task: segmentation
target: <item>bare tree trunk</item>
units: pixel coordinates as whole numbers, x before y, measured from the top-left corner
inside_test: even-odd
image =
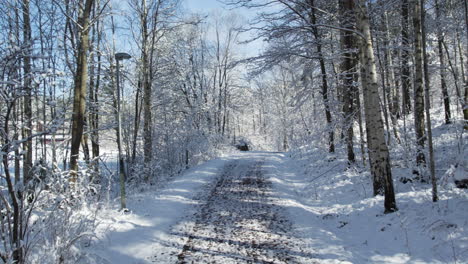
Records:
[[[415,130],[417,146],[416,162],[417,166],[424,165],[426,161],[425,158],[424,151],[426,138],[424,120],[424,100],[423,77],[423,72],[424,68],[423,63],[422,37],[421,28],[421,8],[419,0],[413,0],[413,16],[414,36],[415,58],[415,68],[414,91],[414,114]]]
[[[2,216],[8,219],[9,236],[10,244],[9,246],[12,252],[13,263],[24,263],[24,247],[23,242],[24,234],[22,229],[22,225],[23,197],[22,193],[13,182],[9,169],[9,154],[12,142],[10,141],[9,134],[9,127],[10,117],[14,108],[14,102],[9,102],[6,106],[5,112],[3,116],[4,120],[2,132],[2,143],[0,151],[2,159],[2,163],[4,172],[4,177],[2,176],[6,181],[11,204],[13,208],[13,216],[11,220],[11,208],[9,208],[8,203],[2,209]],[[5,217],[4,212],[8,212]]]
[[[80,11],[78,22],[80,29],[80,33],[78,47],[77,65],[76,70],[74,84],[73,114],[72,117],[72,135],[71,142],[70,165],[71,174],[70,181],[75,184],[77,178],[78,166],[79,150],[84,128],[84,122],[86,107],[86,96],[88,72],[88,68],[87,53],[89,49],[89,40],[90,16],[94,0],[85,0],[84,9]]]
[[[14,32],[13,34],[15,37],[12,44],[19,46],[21,46],[20,41],[20,17],[18,8],[15,8],[15,13],[14,26],[12,25],[11,31]],[[15,182],[20,182],[21,170],[21,160],[20,149],[16,147],[15,152],[15,156],[14,163]],[[21,100],[14,103],[13,110],[14,121],[17,123],[20,116],[19,109],[22,109]],[[20,77],[21,65],[18,61],[15,67],[15,77],[19,79]],[[14,127],[14,135],[13,140],[18,140],[20,132],[16,124]],[[5,135],[9,134],[5,130]]]
[[[407,115],[411,110],[411,106],[410,91],[411,87],[410,78],[409,53],[411,48],[409,38],[409,25],[408,27],[409,15],[408,0],[402,0],[401,9],[401,16],[402,21],[401,23],[402,27],[401,34],[402,38],[401,63],[401,72],[402,94],[402,114]]]
[[[424,0],[420,0],[420,4],[422,8],[421,13],[421,25],[422,43],[423,49],[424,67],[425,89],[425,106],[427,129],[428,140],[429,154],[429,165],[431,177],[432,189],[432,198],[433,202],[438,201],[437,186],[435,174],[434,153],[433,147],[432,132],[431,120],[430,115],[430,78],[428,70],[428,66],[426,50],[426,42],[425,21],[425,17]]]
[[[468,78],[466,78],[464,84],[464,92],[463,109],[463,113],[465,125],[464,126],[465,130],[468,130]],[[465,34],[468,30],[468,5],[467,1],[464,1],[464,5],[465,25]],[[468,49],[466,49],[465,52],[466,55],[468,53]],[[467,40],[468,42],[468,34],[466,34]],[[462,75],[465,76],[465,74],[463,71]],[[466,68],[468,69],[468,64]]]
[[[95,111],[92,116],[92,120],[90,121],[92,128],[91,136],[92,156],[94,159],[98,157],[99,157],[100,153],[99,134],[99,97],[98,97],[100,85],[101,63],[101,54],[99,54],[97,64],[98,62],[98,68],[97,68],[95,84],[93,93],[92,97],[94,98],[92,100],[94,105],[93,110]]]
[[[360,145],[361,157],[363,165],[364,166],[366,165],[365,150],[365,139],[366,137],[364,132],[362,116],[362,109],[360,96],[359,91],[356,91],[356,103],[358,119],[359,127],[359,132],[361,140],[360,141]]]
[[[386,74],[387,86],[389,90],[388,97],[389,103],[390,117],[392,124],[392,128],[394,136],[398,143],[400,143],[400,139],[398,133],[397,122],[400,112],[398,96],[399,93],[397,84],[395,78],[394,67],[393,62],[392,51],[390,47],[390,37],[388,27],[388,19],[387,12],[384,12],[383,17],[383,21],[385,36],[385,58]]]
[[[153,152],[152,139],[152,111],[151,107],[152,101],[152,85],[149,66],[151,57],[149,54],[149,49],[153,47],[148,47],[149,36],[148,29],[148,12],[146,0],[142,0],[142,5],[143,11],[141,15],[142,35],[142,66],[141,70],[143,74],[143,102],[144,114],[143,121],[144,119],[143,136],[144,159],[145,169],[145,176],[146,180],[149,180],[150,174],[150,168],[147,166],[150,166],[152,159]]]
[[[16,193],[16,189],[13,184],[9,170],[9,165],[8,158],[7,149],[2,149],[2,157],[2,162],[5,172],[5,177],[7,184],[8,192],[10,196],[11,202],[13,206],[13,220],[12,224],[11,241],[11,245],[13,250],[12,255],[13,259],[13,263],[23,263],[24,253],[22,243],[23,237],[23,233],[21,229],[21,206],[22,202],[21,202],[19,197]],[[7,140],[4,145],[6,147],[11,143]],[[8,127],[3,131],[8,132]],[[8,122],[6,122],[6,127],[8,126]]]
[[[135,98],[135,115],[134,122],[132,150],[132,163],[134,163],[136,159],[136,151],[138,134],[140,125],[141,109],[142,109],[140,105],[141,105],[140,100],[141,102],[140,96],[142,83],[139,79]]]
[[[84,130],[81,143],[82,145],[84,159],[87,164],[89,163],[90,159],[90,151],[88,142],[89,140],[88,134],[90,129],[89,126],[88,122],[88,118],[85,114],[84,119],[84,126],[83,130]]]
[[[216,130],[220,135],[222,127],[221,129],[221,125],[222,121],[221,113],[222,115],[223,89],[225,82],[226,72],[224,66],[224,60],[226,59],[221,53],[221,44],[219,28],[218,22],[216,22],[216,58],[215,79],[217,78],[217,82],[215,80],[215,84],[218,90],[217,102],[216,119]]]
[[[93,29],[93,34],[92,41],[93,45],[96,45],[96,49],[90,48],[91,56],[92,59],[91,64],[91,71],[89,99],[90,99],[89,116],[88,114],[90,132],[91,144],[91,150],[93,161],[93,166],[96,173],[100,172],[99,171],[99,163],[97,159],[100,155],[99,140],[99,97],[98,97],[100,85],[101,63],[101,52],[100,50],[101,34],[100,22],[99,19]],[[96,2],[96,6],[95,10],[99,10],[100,6],[100,2],[99,0]],[[97,69],[96,67],[94,59],[97,56]]]
[[[24,156],[23,163],[23,180],[24,186],[28,186],[28,184],[33,177],[32,172],[33,160],[32,140],[31,138],[33,126],[32,121],[32,91],[31,62],[32,36],[30,18],[30,13],[29,9],[30,5],[30,0],[23,0],[22,4],[23,22],[23,41],[28,48],[26,55],[23,60],[24,81],[25,93],[23,105],[24,117],[25,126],[23,130],[23,138],[27,139],[23,145]]]
[[[438,25],[437,26],[437,34],[438,52],[440,64],[440,77],[441,87],[443,99],[445,114],[445,123],[450,125],[451,121],[450,100],[446,80],[446,72],[445,68],[446,68],[444,55],[443,50],[443,41],[444,37],[442,31],[440,8],[438,1],[439,0],[435,0],[435,5],[437,21]]]
[[[318,55],[318,58],[320,66],[322,83],[322,90],[321,92],[325,110],[326,122],[327,120],[328,137],[329,153],[335,153],[334,134],[334,130],[332,126],[332,117],[329,103],[328,82],[324,56],[322,50],[321,36],[316,25],[317,21],[316,17],[315,10],[314,0],[309,0],[310,16],[310,21],[312,30],[316,43],[315,42],[316,47],[316,51]]]
[[[15,182],[20,182],[21,180],[21,165],[20,152],[19,148],[16,148],[15,151],[14,168]],[[19,139],[19,132],[17,126],[15,126],[14,129],[15,129],[14,134],[13,140],[15,140],[15,141]],[[19,115],[19,114],[16,108],[17,108],[16,103],[14,107],[15,117],[16,115],[15,119],[17,119]]]
[[[40,44],[40,46],[41,54],[45,54],[45,44],[44,35],[45,31],[43,27],[44,24],[43,19],[43,13],[41,8],[38,8],[38,18],[39,22],[38,29]],[[42,95],[42,120],[44,127],[47,122],[46,110],[47,92],[47,80],[45,77],[42,81],[43,94]],[[41,160],[45,162],[47,161],[47,152],[46,135],[44,134],[40,139],[42,151],[41,156]],[[49,66],[46,64],[46,60],[42,60],[42,65],[43,69],[45,69]],[[36,105],[39,107],[39,104]],[[50,57],[49,60],[50,62]],[[37,150],[37,145],[36,148]]]
[[[389,105],[388,100],[390,93],[389,87],[387,85],[388,81],[386,77],[386,70],[383,63],[382,64],[381,53],[380,42],[378,38],[377,38],[376,42],[375,40],[377,52],[377,58],[378,60],[381,79],[382,91],[383,99],[383,103],[382,107],[383,111],[385,127],[387,132],[386,134],[387,140],[387,144],[390,144],[391,135],[390,132],[389,117],[388,119]]]
[[[222,131],[221,135],[224,136],[225,134],[227,118],[228,111],[227,107],[228,101],[228,96],[227,92],[228,86],[227,79],[226,82],[224,86],[223,103],[223,118],[222,127]],[[228,65],[224,66],[227,67],[227,66]]]
[[[451,72],[454,79],[454,82],[456,94],[458,99],[457,101],[462,103],[462,109],[464,104],[463,101],[462,94],[460,90],[459,84],[458,69],[457,65],[453,65],[451,57],[447,46],[444,39],[443,41],[442,39],[442,44],[443,46],[447,57],[447,61],[449,65],[450,72]],[[455,51],[454,57],[456,57],[456,53]]]
[[[359,46],[361,65],[361,78],[364,94],[364,103],[366,122],[369,158],[371,166],[371,173],[373,177],[374,185],[374,195],[385,194],[385,213],[395,212],[397,209],[394,192],[389,152],[385,139],[385,134],[381,109],[379,103],[379,91],[377,81],[377,75],[371,36],[368,13],[364,0],[359,0],[356,7],[357,21],[357,28],[361,35],[361,42]]]
[[[353,128],[355,116],[355,98],[356,94],[355,75],[357,63],[356,62],[356,54],[352,50],[356,48],[354,44],[355,43],[355,39],[351,31],[354,30],[355,19],[354,10],[354,4],[352,0],[340,0],[339,5],[340,5],[341,27],[348,29],[350,31],[340,31],[341,43],[341,48],[343,51],[343,58],[340,66],[341,70],[341,79],[343,94],[343,113],[345,118],[347,154],[349,163],[354,163],[355,159],[354,146],[353,142],[354,132]]]

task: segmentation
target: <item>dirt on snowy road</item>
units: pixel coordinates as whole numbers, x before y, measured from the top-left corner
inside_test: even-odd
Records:
[[[292,222],[287,216],[285,208],[278,205],[275,198],[272,194],[272,184],[266,176],[264,162],[261,158],[233,160],[227,163],[213,182],[204,186],[203,191],[198,194],[196,199],[198,203],[193,210],[193,214],[173,227],[172,234],[180,239],[180,248],[171,253],[179,264],[186,263],[315,263],[312,255],[305,252],[306,244],[292,232]],[[155,256],[153,262],[158,263],[167,256]]]

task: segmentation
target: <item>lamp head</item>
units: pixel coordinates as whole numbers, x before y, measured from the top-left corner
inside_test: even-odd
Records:
[[[115,54],[115,59],[118,60],[130,59],[131,57],[132,56],[127,53],[121,52]]]

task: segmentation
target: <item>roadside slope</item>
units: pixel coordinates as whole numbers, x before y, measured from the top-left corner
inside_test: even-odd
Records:
[[[440,189],[440,201],[432,204],[430,184],[420,187],[407,186],[395,180],[399,212],[390,214],[383,214],[383,197],[372,197],[372,188],[367,169],[347,168],[346,160],[339,160],[318,151],[301,160],[293,160],[279,153],[265,165],[270,168],[270,175],[276,194],[288,209],[291,218],[294,222],[295,232],[301,235],[315,254],[320,263],[468,263],[468,200],[467,190],[448,187]],[[401,172],[395,168],[394,173],[398,176]]]
[[[116,207],[102,211],[98,215],[97,239],[79,263],[105,263],[120,264],[149,263],[156,252],[163,249],[164,245],[171,244],[170,227],[185,216],[190,207],[198,202],[193,199],[203,186],[213,181],[221,168],[228,162],[237,156],[231,156],[210,161],[191,169],[171,182],[161,190],[148,191],[138,194],[129,194],[127,204],[132,213],[119,213]]]

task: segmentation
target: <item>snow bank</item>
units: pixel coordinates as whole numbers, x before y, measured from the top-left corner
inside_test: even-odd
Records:
[[[295,223],[295,232],[301,234],[315,252],[320,263],[468,263],[468,195],[465,189],[447,188],[440,190],[440,201],[436,203],[431,202],[431,189],[429,185],[405,185],[396,181],[398,213],[383,214],[383,197],[372,197],[372,187],[367,170],[355,168],[346,169],[346,161],[329,159],[326,153],[310,152],[308,157],[302,160],[294,161],[280,154],[270,160],[269,166],[272,180],[276,189],[276,194],[283,199],[284,206],[288,208],[291,218]],[[408,169],[393,169],[394,178],[398,179],[401,174],[406,174]]]
[[[110,263],[114,264],[149,263],[156,252],[164,251],[174,243],[180,243],[169,233],[172,225],[182,220],[190,206],[197,203],[193,198],[205,184],[210,183],[227,161],[233,158],[220,158],[190,169],[186,173],[167,185],[164,189],[157,192],[154,190],[128,196],[127,205],[131,212],[127,214],[118,212],[118,207],[105,210],[99,216],[101,222],[97,230],[98,239],[91,245],[82,259],[80,263]]]

